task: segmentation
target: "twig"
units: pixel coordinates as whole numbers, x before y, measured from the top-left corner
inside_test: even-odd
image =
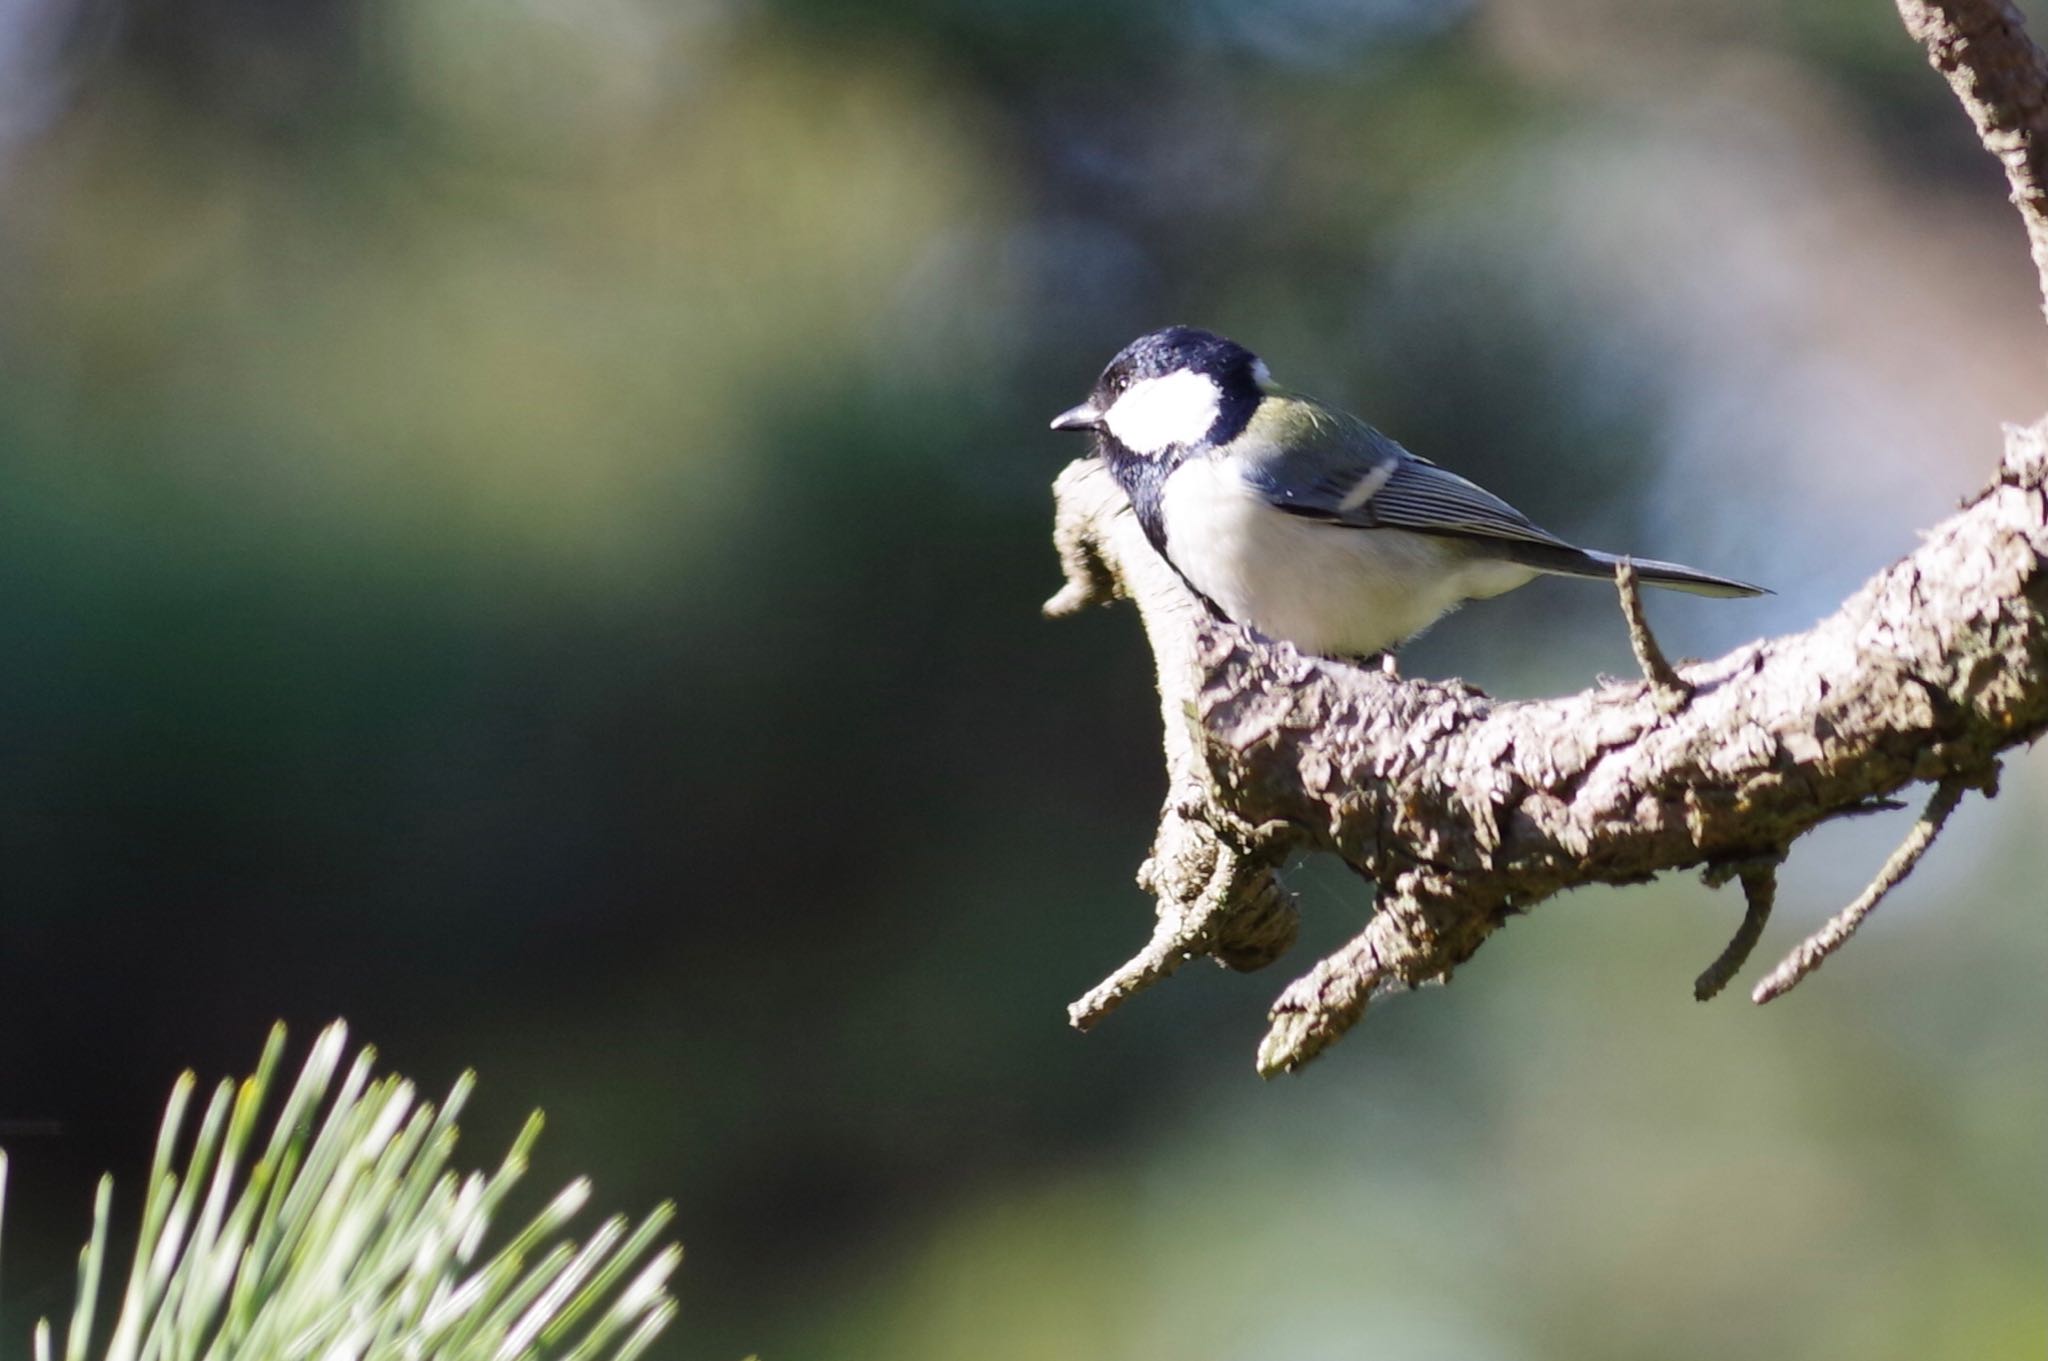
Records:
[[[1152,936],[1137,954],[1068,1007],[1069,1024],[1087,1032],[1136,993],[1170,976],[1188,961],[1208,953],[1229,967],[1251,971],[1275,960],[1294,943],[1300,922],[1292,897],[1275,881],[1271,861],[1218,844],[1213,832],[1200,822],[1177,820],[1169,813],[1155,856],[1141,872],[1140,881],[1160,895],[1160,910]],[[1203,868],[1161,864],[1166,846],[1179,846],[1174,858],[1201,860]],[[1184,902],[1175,898],[1197,882],[1200,890]]]
[[[1815,970],[1849,938],[1884,897],[1912,872],[1958,804],[1968,784],[1961,777],[1951,776],[1939,784],[1919,819],[1861,894],[1822,928],[1808,937],[1756,986],[1751,999],[1760,1005],[1784,994]]]
[[[1631,560],[1624,556],[1617,562],[1615,579],[1623,613],[1628,626],[1631,647],[1649,685],[1659,711],[1668,714],[1674,712],[1691,699],[1692,689],[1675,671],[1664,655],[1651,630],[1642,604],[1636,570]]]
[[[1694,990],[1696,1000],[1705,1002],[1718,995],[1747,961],[1766,927],[1774,906],[1777,883],[1776,870],[1781,858],[1773,857],[1745,863],[1739,872],[1745,899],[1745,913],[1741,923],[1719,956],[1695,979]]]

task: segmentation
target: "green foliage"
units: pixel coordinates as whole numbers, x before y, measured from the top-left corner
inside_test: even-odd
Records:
[[[575,1180],[501,1248],[478,1261],[491,1222],[522,1175],[543,1121],[535,1112],[494,1174],[450,1171],[458,1115],[475,1085],[465,1072],[440,1108],[419,1100],[411,1083],[397,1076],[371,1077],[376,1052],[364,1046],[342,1074],[347,1028],[337,1021],[321,1034],[259,1151],[253,1140],[285,1044],[284,1027],[274,1026],[253,1077],[219,1083],[200,1120],[182,1175],[172,1168],[197,1080],[187,1071],[175,1083],[155,1147],[137,1245],[104,1351],[91,1350],[101,1279],[107,1267],[112,1178],[99,1181],[91,1240],[80,1254],[78,1296],[63,1344],[63,1361],[237,1361],[439,1359],[446,1361],[631,1361],[667,1325],[676,1310],[665,1284],[682,1257],[676,1244],[649,1251],[672,1219],[673,1206],[662,1204],[636,1226],[613,1216],[583,1243],[552,1240],[589,1199],[589,1182]],[[53,1361],[49,1321],[36,1326],[35,1361]],[[4,1210],[6,1160],[0,1153],[0,1210]]]

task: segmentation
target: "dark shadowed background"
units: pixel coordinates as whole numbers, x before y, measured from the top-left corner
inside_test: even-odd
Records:
[[[0,0],[0,1138],[14,1161],[0,1337],[63,1305],[100,1168],[132,1221],[156,1111],[176,1071],[244,1072],[273,1017],[310,1032],[337,1014],[429,1088],[481,1069],[465,1160],[491,1163],[529,1106],[551,1115],[534,1193],[588,1170],[609,1208],[677,1198],[689,1256],[664,1357],[1396,1359],[2036,1356],[2047,1328],[2042,756],[2024,754],[1846,954],[1777,1006],[1689,996],[1741,909],[1686,878],[1551,903],[1487,947],[1450,988],[1396,1001],[1303,1076],[1261,1085],[1250,1058],[1280,976],[1193,970],[1081,1038],[1062,1008],[1144,938],[1149,906],[1131,883],[1162,784],[1146,651],[1128,610],[1050,625],[1049,479],[1078,447],[1043,429],[1129,335],[1180,320],[1236,335],[1290,383],[1351,406],[1570,536],[1771,583],[1768,601],[1653,600],[1666,648],[1700,656],[1814,620],[1990,472],[1999,422],[2045,406],[2034,277],[1997,172],[1883,0],[1225,0],[1109,7],[1069,0]],[[1410,652],[1408,669],[1536,695],[1632,667],[1609,591],[1549,582],[1454,617]],[[1800,843],[1766,955],[1852,896],[1905,824],[1894,814]],[[1370,900],[1337,866],[1298,867],[1313,949],[1357,930]]]

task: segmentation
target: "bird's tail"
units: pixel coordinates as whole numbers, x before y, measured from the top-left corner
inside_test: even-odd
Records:
[[[1649,559],[1631,558],[1638,578],[1642,583],[1704,596],[1730,598],[1772,594],[1767,588],[1708,573],[1684,565]],[[1552,575],[1612,580],[1621,559],[1617,555],[1591,550],[1536,544],[1516,544],[1515,559],[1527,566]]]

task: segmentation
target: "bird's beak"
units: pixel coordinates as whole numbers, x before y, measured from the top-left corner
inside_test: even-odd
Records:
[[[1092,430],[1098,427],[1102,418],[1100,412],[1087,401],[1061,413],[1050,422],[1050,429],[1057,431],[1075,431]]]

